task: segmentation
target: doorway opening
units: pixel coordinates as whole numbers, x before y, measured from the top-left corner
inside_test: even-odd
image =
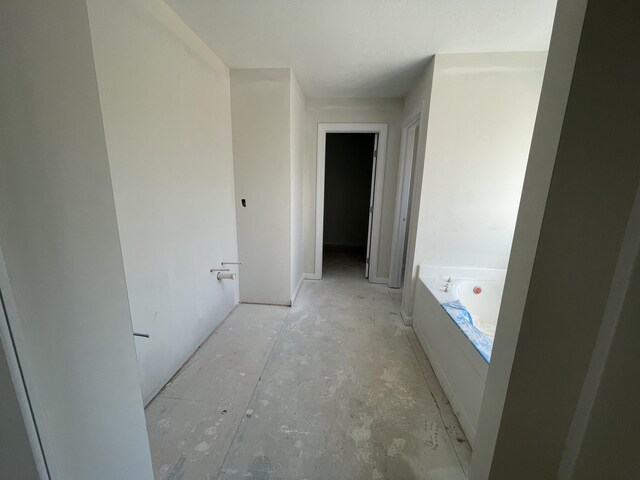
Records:
[[[311,278],[321,279],[325,254],[328,261],[335,261],[361,270],[363,276],[373,283],[387,283],[387,279],[379,279],[377,275],[377,265],[382,205],[382,190],[384,182],[384,168],[387,132],[387,124],[318,124],[318,139],[316,201],[316,228],[315,273]]]
[[[328,133],[326,137],[324,214],[323,225],[323,269],[327,271],[327,266],[338,263],[363,271],[366,279],[369,275],[369,255],[375,179],[375,152],[377,140],[377,133]]]
[[[405,122],[402,133],[400,159],[398,171],[398,180],[396,192],[396,204],[392,242],[389,287],[394,288],[402,288],[406,272],[406,266],[413,193],[415,187],[414,182],[418,141],[420,125],[420,114],[416,113]]]

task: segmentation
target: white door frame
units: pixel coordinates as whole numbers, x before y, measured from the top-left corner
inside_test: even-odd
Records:
[[[396,194],[396,201],[390,261],[390,270],[389,287],[398,289],[402,283],[402,261],[404,254],[405,239],[408,232],[409,220],[407,216],[409,204],[409,193],[411,189],[411,177],[413,165],[415,161],[414,155],[415,133],[420,124],[421,112],[416,112],[403,122]]]
[[[388,283],[388,278],[378,278],[378,257],[382,210],[382,197],[384,181],[388,125],[381,123],[318,123],[318,130],[316,189],[316,212],[315,273],[307,278],[322,279],[323,239],[324,205],[326,139],[327,133],[378,133],[378,151],[376,157],[376,174],[374,190],[373,222],[370,244],[369,281],[373,283]]]

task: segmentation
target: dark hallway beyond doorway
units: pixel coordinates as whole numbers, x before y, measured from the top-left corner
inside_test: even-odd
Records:
[[[365,264],[368,239],[369,210],[371,198],[375,133],[328,133],[326,143],[326,151],[323,248],[324,252],[346,252]]]

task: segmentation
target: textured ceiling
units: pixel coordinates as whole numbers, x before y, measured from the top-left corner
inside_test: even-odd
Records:
[[[220,57],[231,68],[291,67],[306,95],[314,97],[389,97],[404,96],[421,72],[428,59],[435,53],[456,53],[547,50],[555,8],[556,0],[166,0],[184,20]]]

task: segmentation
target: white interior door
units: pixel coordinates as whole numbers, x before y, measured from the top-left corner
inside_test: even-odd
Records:
[[[368,235],[365,272],[365,278],[369,278],[370,264],[370,260],[372,237],[373,215],[375,195],[376,165],[377,165],[378,138],[379,134],[375,133],[372,167],[371,185],[370,196],[369,217],[368,228]]]

